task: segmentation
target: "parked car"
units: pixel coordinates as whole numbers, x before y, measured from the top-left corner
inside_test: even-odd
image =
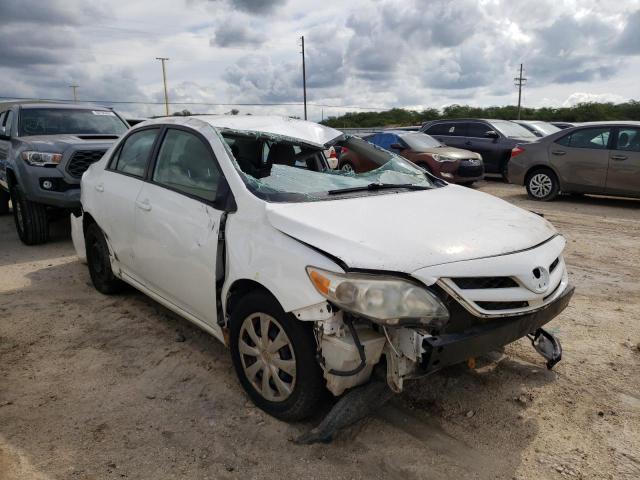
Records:
[[[561,193],[586,193],[636,197],[640,197],[640,122],[593,122],[576,127],[569,128],[541,139],[537,142],[518,146],[513,149],[508,172],[510,182],[526,186],[529,197],[538,200],[553,200]]]
[[[446,146],[428,135],[420,132],[386,130],[381,132],[363,137],[367,141],[406,158],[435,176],[451,182],[469,185],[483,178],[484,172],[482,158],[479,154],[466,150]],[[359,156],[351,151],[346,151],[340,158],[339,166],[342,170],[362,173],[379,167],[379,165],[365,157]]]
[[[239,382],[257,406],[281,419],[301,419],[315,412],[326,388],[335,395],[368,381],[376,363],[387,362],[387,381],[396,393],[402,390],[404,380],[464,361],[529,334],[536,348],[552,366],[561,356],[560,344],[541,327],[565,309],[573,292],[562,255],[566,242],[546,219],[484,193],[442,182],[399,156],[325,126],[290,118],[228,115],[160,118],[137,124],[96,163],[82,177],[82,212],[71,215],[72,235],[77,254],[87,261],[93,285],[102,293],[112,294],[127,282],[228,345]],[[323,150],[338,143],[381,165],[378,169],[361,174],[328,169]]]
[[[24,103],[13,105],[0,113],[0,211],[7,212],[9,198],[11,198],[16,228],[20,238],[27,246],[47,242],[49,234],[48,219],[53,210],[80,209],[80,179],[90,164],[98,160],[115,140],[129,128],[126,122],[114,111],[105,107],[46,103]]]
[[[528,120],[511,120],[515,123],[521,125],[538,137],[543,137],[557,132],[561,130],[560,128],[550,123],[542,121]]]
[[[506,180],[507,164],[510,157],[511,151],[516,144],[534,141],[538,138],[531,132],[522,126],[508,120],[458,119],[438,120],[427,122],[423,125],[422,131],[432,136],[448,146],[470,150],[479,153],[482,157],[486,173],[499,174]]]

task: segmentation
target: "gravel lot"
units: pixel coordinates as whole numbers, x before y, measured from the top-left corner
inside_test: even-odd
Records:
[[[528,201],[522,188],[490,181],[478,187],[521,206],[543,213],[568,239],[566,258],[577,293],[568,309],[548,326],[563,341],[564,359],[551,373],[526,341],[516,342],[501,352],[479,360],[475,371],[459,366],[410,384],[407,392],[391,401],[378,414],[343,432],[331,445],[294,446],[290,440],[315,425],[320,419],[298,424],[285,424],[252,407],[235,378],[228,352],[221,344],[135,290],[110,298],[93,290],[86,267],[75,259],[66,220],[56,224],[51,244],[28,248],[19,243],[10,216],[0,218],[0,480],[33,479],[316,478],[320,479],[397,478],[497,478],[516,479],[583,478],[639,479],[640,471],[640,201],[570,196],[549,204]]]

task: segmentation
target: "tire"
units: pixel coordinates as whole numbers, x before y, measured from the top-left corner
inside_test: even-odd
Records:
[[[339,166],[339,170],[349,173],[350,172],[355,173],[355,169],[352,163],[348,161],[343,161]]]
[[[542,201],[549,201],[553,200],[558,196],[560,189],[557,177],[553,171],[545,168],[536,170],[528,174],[526,180],[526,187],[529,197],[535,200]]]
[[[13,186],[11,190],[11,197],[13,208],[13,214],[17,232],[21,241],[27,245],[35,245],[47,242],[49,238],[49,227],[46,207],[44,205],[28,200],[18,186]]]
[[[87,228],[85,235],[85,239],[87,262],[92,282],[95,288],[100,292],[107,295],[118,293],[123,289],[124,283],[114,276],[111,266],[109,249],[102,231],[97,224],[93,223]]]
[[[10,197],[9,193],[5,191],[0,188],[0,215],[7,214],[9,213],[9,203]]]
[[[275,298],[265,292],[255,291],[246,295],[232,313],[230,320],[230,346],[232,359],[236,373],[242,386],[253,402],[267,413],[282,420],[293,421],[304,419],[315,412],[326,391],[321,370],[316,359],[316,343],[310,325],[295,319],[291,314],[285,313]],[[268,332],[266,349],[262,344],[263,328]],[[276,350],[269,350],[278,338],[280,347]],[[265,371],[268,375],[268,381],[264,383]]]

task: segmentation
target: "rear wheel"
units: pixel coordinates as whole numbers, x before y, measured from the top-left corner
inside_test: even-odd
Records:
[[[527,192],[530,198],[541,201],[550,201],[556,198],[559,193],[559,183],[555,174],[550,169],[540,169],[532,172],[527,176],[526,185]]]
[[[315,357],[316,349],[315,339],[309,325],[296,319],[290,314],[286,313],[275,299],[267,293],[259,291],[247,294],[231,314],[230,325],[230,345],[233,364],[242,387],[257,406],[274,417],[289,421],[303,419],[314,412],[325,391],[322,373]]]
[[[13,186],[11,190],[11,197],[13,208],[13,214],[17,232],[22,242],[27,245],[35,245],[45,243],[49,237],[49,229],[46,206],[29,200],[28,200],[18,186]]]
[[[5,214],[9,213],[9,203],[10,197],[9,193],[1,189],[0,190],[0,214]]]
[[[103,233],[97,224],[94,223],[88,226],[85,235],[85,239],[87,262],[91,278],[95,288],[100,292],[107,295],[117,293],[123,289],[124,283],[115,276],[112,271],[109,250]]]

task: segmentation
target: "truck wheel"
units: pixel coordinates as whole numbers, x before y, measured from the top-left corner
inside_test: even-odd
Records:
[[[93,223],[86,228],[85,239],[87,262],[93,285],[100,292],[108,295],[120,292],[124,288],[124,283],[114,276],[111,266],[109,249],[102,231],[97,224]]]
[[[49,229],[46,206],[33,202],[25,198],[23,193],[17,185],[11,188],[11,197],[13,208],[13,214],[17,232],[21,241],[27,245],[35,245],[47,242],[49,237]]]
[[[296,319],[290,314],[285,313],[277,301],[267,293],[258,291],[249,293],[233,311],[230,320],[230,345],[232,360],[241,385],[255,404],[269,414],[280,419],[290,421],[300,420],[314,413],[325,392],[322,373],[315,356],[317,349],[313,333],[309,325]]]
[[[10,194],[5,191],[1,189],[0,190],[0,215],[9,213],[9,206]]]
[[[550,201],[554,199],[558,196],[560,190],[558,180],[555,174],[550,170],[545,168],[536,170],[528,174],[526,181],[526,187],[529,197],[535,200],[544,201]]]

